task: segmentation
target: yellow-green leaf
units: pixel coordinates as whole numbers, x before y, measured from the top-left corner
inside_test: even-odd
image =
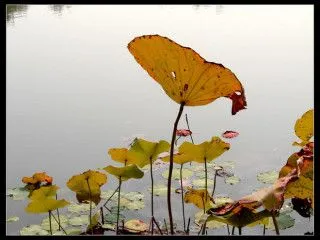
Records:
[[[115,167],[110,165],[104,168],[103,169],[109,173],[117,177],[118,178],[122,177],[121,178],[122,181],[125,181],[131,178],[137,178],[135,179],[142,178],[144,174],[135,164],[133,164],[128,166],[122,167]]]
[[[183,103],[187,106],[195,106],[208,104],[220,97],[228,97],[233,101],[232,114],[233,114],[246,107],[246,102],[243,88],[240,82],[234,74],[227,68],[220,64],[209,62],[204,59],[191,48],[181,46],[168,38],[157,35],[147,35],[134,38],[128,45],[129,50],[139,64],[148,72],[151,77],[161,85],[167,95],[173,100],[179,104]]]
[[[211,141],[210,142],[206,141],[198,145],[190,143],[191,142],[184,142],[179,148],[179,153],[187,155],[195,161],[200,163],[204,163],[205,161],[209,162],[215,159],[221,155],[226,151],[230,149],[230,144],[225,142],[218,137],[212,137]]]
[[[311,138],[314,134],[313,126],[314,124],[313,120],[314,116],[314,110],[312,109],[303,114],[302,117],[297,120],[294,127],[296,136],[302,140],[304,146]]]
[[[55,210],[59,208],[62,208],[69,204],[69,202],[63,199],[61,200],[57,200],[49,198],[42,198],[44,199],[35,200],[29,203],[27,207],[25,208],[26,212],[31,213],[47,213],[47,212]]]
[[[57,196],[56,195],[56,193],[59,188],[59,187],[55,185],[50,185],[52,186],[43,186],[36,190],[34,190],[29,198],[32,200],[40,200],[44,198],[53,197]]]
[[[114,161],[116,161],[122,163],[128,164],[132,164],[135,162],[130,162],[130,160],[128,158],[128,149],[126,148],[110,148],[108,152],[108,153]]]
[[[201,209],[208,209],[212,207],[213,199],[208,192],[204,189],[195,189],[189,188],[189,190],[185,193],[184,200],[187,203],[192,203],[196,206]]]

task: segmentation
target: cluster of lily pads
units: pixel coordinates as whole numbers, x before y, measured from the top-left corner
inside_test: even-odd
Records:
[[[89,170],[81,174],[72,176],[67,183],[68,188],[74,192],[79,203],[89,205],[88,215],[75,216],[71,219],[59,214],[59,209],[72,206],[70,202],[58,198],[57,194],[58,186],[52,184],[52,179],[44,173],[38,173],[30,178],[23,178],[28,187],[30,202],[26,208],[28,213],[48,213],[48,218],[45,222],[48,234],[68,234],[76,232],[67,226],[79,224],[86,220],[86,229],[81,229],[80,234],[101,234],[108,230],[114,231],[118,234],[190,234],[190,217],[187,223],[184,208],[184,203],[190,203],[202,210],[195,214],[195,223],[199,226],[198,234],[207,234],[207,229],[226,226],[229,234],[229,226],[232,226],[232,235],[237,226],[240,235],[243,227],[261,224],[266,228],[274,228],[279,235],[280,224],[286,214],[283,208],[284,200],[289,198],[294,199],[293,203],[301,202],[313,209],[313,144],[310,140],[313,136],[313,110],[308,111],[296,122],[295,133],[303,141],[294,144],[302,148],[299,152],[292,154],[287,163],[278,173],[273,171],[270,178],[262,181],[273,185],[236,200],[224,197],[216,197],[215,193],[217,176],[223,176],[227,184],[235,184],[240,179],[226,171],[226,165],[211,163],[216,159],[230,149],[230,144],[224,141],[219,136],[214,136],[209,140],[195,145],[188,122],[188,129],[178,129],[178,125],[185,106],[198,106],[208,104],[221,97],[232,99],[232,115],[247,107],[243,86],[235,75],[221,64],[206,61],[200,55],[190,48],[184,47],[165,37],[157,35],[146,35],[133,39],[127,47],[135,59],[162,88],[169,97],[180,105],[178,114],[174,123],[171,143],[164,140],[153,142],[137,137],[128,148],[110,148],[108,153],[112,159],[123,166],[114,166],[110,165],[98,170]],[[121,192],[123,184],[130,179],[141,179],[146,169],[150,170],[151,185],[149,189],[151,202],[150,220],[149,224],[137,219],[132,219],[125,222],[121,209],[125,204],[127,208],[138,209],[145,207],[142,203],[134,204],[142,198],[128,193]],[[183,228],[178,227],[174,222],[171,207],[172,178],[180,181],[180,188],[175,190],[181,197]],[[168,221],[161,225],[154,214],[154,195],[160,195],[165,192],[167,197]],[[168,170],[162,173],[168,180],[166,185],[154,185],[153,168],[160,162],[169,163]],[[118,187],[107,195],[106,201],[101,203],[103,196],[101,187],[107,183],[108,173],[118,179]],[[188,184],[187,180],[193,173],[185,167],[188,163],[198,167],[196,174],[198,178]],[[185,141],[179,146],[176,137],[183,137],[190,136],[192,142]],[[236,137],[239,133],[228,131],[222,135],[226,138]],[[260,174],[258,180],[265,179],[266,174]],[[209,179],[208,175],[213,175],[214,180]],[[175,163],[180,168],[173,168]]]

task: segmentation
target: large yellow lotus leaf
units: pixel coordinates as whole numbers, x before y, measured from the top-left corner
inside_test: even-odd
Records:
[[[131,164],[128,159],[127,153],[128,155],[128,149],[126,148],[110,148],[108,151],[108,153],[114,161],[121,162],[119,163]]]
[[[211,141],[210,142],[206,141],[198,145],[190,143],[191,142],[184,142],[179,148],[179,153],[188,155],[191,158],[195,161],[200,163],[204,163],[205,161],[209,162],[215,159],[221,155],[226,151],[230,149],[230,144],[225,142],[218,137],[212,137]]]
[[[214,202],[213,198],[211,197],[207,190],[203,189],[195,189],[189,188],[189,189],[185,194],[184,198],[184,202],[188,203],[192,203],[196,206],[201,209],[209,209],[213,206],[212,205]]]
[[[137,165],[142,168],[143,167],[155,161],[160,153],[168,151],[170,147],[170,144],[166,141],[162,140],[158,142],[152,142],[141,139],[138,138],[132,145],[128,152],[128,158],[130,163],[133,163]]]
[[[251,209],[255,209],[261,206],[262,205],[269,211],[275,210],[279,210],[282,206],[284,201],[284,194],[286,190],[287,186],[290,182],[296,181],[297,177],[297,173],[296,169],[293,169],[287,176],[277,179],[277,180],[273,185],[273,186],[267,188],[263,188],[257,191],[250,195],[246,196],[242,198],[238,201],[241,206]]]
[[[31,196],[30,197],[31,201],[26,208],[25,207],[26,212],[33,213],[44,213],[55,210],[56,209],[61,208],[69,204],[69,202],[63,199],[61,200],[56,200],[55,198],[58,187],[55,185],[51,185],[53,186],[43,186],[38,189],[33,191]]]
[[[76,192],[76,196],[79,202],[83,202],[87,200],[90,200],[97,204],[101,201],[100,194],[101,194],[100,187],[103,185],[107,182],[107,178],[106,174],[96,171],[89,170],[81,174],[71,177],[67,183],[68,188],[75,192]]]
[[[296,136],[300,138],[303,141],[300,143],[296,143],[295,141],[294,145],[298,145],[302,146],[308,143],[308,142],[314,134],[314,120],[313,122],[314,114],[314,110],[312,109],[303,114],[302,117],[297,120],[294,127]]]
[[[179,104],[183,103],[187,106],[196,106],[208,104],[220,97],[227,97],[231,99],[233,103],[232,110],[233,115],[246,107],[246,101],[243,87],[235,75],[221,64],[206,61],[200,55],[190,48],[181,46],[168,38],[157,35],[144,35],[133,39],[128,45],[128,49],[135,59],[148,73],[151,77],[161,85],[167,95],[173,100]]]
[[[122,167],[115,167],[110,165],[104,168],[103,169],[109,173],[117,177],[118,178],[122,177],[121,178],[122,181],[125,181],[131,178],[137,178],[135,179],[142,178],[144,174],[135,164],[133,164],[128,166]]]

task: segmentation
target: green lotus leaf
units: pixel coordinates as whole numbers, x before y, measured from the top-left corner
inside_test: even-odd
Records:
[[[23,227],[20,231],[20,235],[49,235],[51,234],[47,231],[43,229],[42,228],[40,225],[29,225],[31,226]]]
[[[129,200],[134,201],[139,201],[144,199],[144,194],[140,192],[129,192],[128,193],[124,193],[120,194],[124,196],[123,197]]]
[[[43,219],[40,226],[45,230],[50,231],[50,224],[49,217],[47,217]],[[69,221],[67,217],[64,215],[59,215],[60,221],[60,225],[64,228],[68,225]],[[59,228],[59,224],[55,221],[53,217],[51,219],[51,226],[53,231],[57,231]],[[59,217],[55,215],[56,218],[59,222],[58,218]]]
[[[117,221],[117,212],[109,212],[111,213],[107,213],[104,217],[105,222],[108,223],[116,223]],[[120,222],[125,219],[125,216],[123,214],[119,214],[119,220]]]
[[[65,229],[65,230],[68,236],[69,235],[81,235],[79,234],[83,232],[81,228],[68,228],[70,229]]]
[[[69,219],[69,224],[75,226],[80,226],[89,224],[89,216],[87,215],[82,215],[80,216],[76,216]]]
[[[216,163],[215,161],[216,166],[219,166],[225,169],[228,168],[233,168],[235,167],[235,163],[232,161],[227,161],[217,162],[219,161],[218,159]]]
[[[143,167],[151,163],[149,161],[153,162],[157,159],[159,154],[168,151],[170,147],[170,144],[166,141],[162,140],[158,142],[152,142],[139,138],[137,138],[132,145],[128,152],[128,158],[130,163],[133,163],[137,165],[142,168]]]
[[[20,188],[16,188],[8,189],[7,194],[8,196],[12,198],[12,200],[23,200],[27,198],[29,194],[29,191],[23,187],[18,187]]]
[[[259,173],[257,176],[257,180],[263,183],[269,184],[273,184],[278,178],[279,172],[272,170],[274,171],[270,171]]]
[[[137,233],[144,232],[148,230],[149,226],[149,225],[142,221],[137,219],[133,219],[126,221],[124,225],[125,229],[130,232]]]
[[[168,193],[167,192],[168,187],[166,185],[162,184],[157,184],[153,186],[155,187],[154,188],[153,191],[154,195],[159,196],[164,196]],[[175,190],[172,186],[171,189],[171,191],[174,191]],[[149,189],[147,190],[151,192],[151,188],[147,188]]]
[[[188,162],[192,162],[194,160],[192,156],[190,156],[187,154],[186,154],[177,153],[173,155],[173,162],[177,164],[183,164]],[[163,157],[160,159],[164,162],[170,162],[170,156],[165,156],[167,157]]]
[[[80,213],[78,214],[85,212],[89,212],[90,210],[90,204],[88,203],[81,203],[79,204],[75,203],[71,203],[73,204],[70,204],[67,208],[69,212],[76,213]],[[92,205],[92,209],[95,208],[96,205],[93,202]]]
[[[205,172],[206,171],[195,171],[195,175],[200,179],[204,179],[206,175]]]
[[[6,222],[15,222],[19,221],[19,217],[17,216],[13,216],[8,218],[7,217]]]
[[[193,180],[192,181],[192,185],[197,187],[200,188],[205,188],[206,181],[204,180],[206,179],[195,179]],[[207,179],[207,186],[213,186],[214,182],[213,180],[209,179]]]
[[[181,154],[185,154],[189,156],[195,161],[199,163],[204,163],[205,161],[209,162],[215,159],[221,155],[226,151],[230,149],[230,144],[225,142],[218,137],[212,137],[211,141],[210,142],[206,141],[198,145],[187,142],[182,143],[182,144],[179,148],[179,153]]]
[[[236,184],[240,182],[240,178],[236,176],[233,176],[225,178],[225,183],[232,185]]]
[[[99,203],[101,199],[100,194],[101,194],[100,187],[106,183],[107,182],[107,178],[106,174],[96,171],[89,170],[79,175],[75,175],[68,180],[67,184],[68,188],[75,192],[76,192],[76,197],[79,202],[83,202],[89,200],[93,201],[96,205],[97,204]]]
[[[183,169],[182,172],[182,179],[186,179],[190,178],[193,174],[193,172],[191,170],[187,169]],[[172,179],[176,180],[180,180],[180,168],[173,168],[172,175]],[[162,173],[162,175],[164,178],[168,179],[169,171],[168,169],[166,170]]]
[[[118,192],[115,193],[114,192],[114,190],[109,190],[105,191],[102,191],[101,194],[101,198],[104,199],[109,199],[110,197],[112,198],[109,200],[115,200],[113,201],[117,200],[118,196]],[[111,197],[111,196],[113,193],[115,194]]]
[[[295,223],[295,219],[290,216],[291,215],[285,214],[279,214],[276,218],[278,224],[278,228],[281,230],[282,230],[293,227]],[[271,230],[275,230],[275,228],[271,217],[269,220],[269,224],[265,226],[267,227],[266,228]]]
[[[144,174],[135,164],[133,164],[128,166],[122,167],[114,167],[110,165],[104,168],[104,170],[113,175],[117,177],[118,178],[122,177],[121,178],[122,181],[125,181],[131,178],[136,178],[134,179],[142,178]]]
[[[131,201],[124,206],[130,210],[137,210],[142,209],[146,206],[145,205],[143,201]]]

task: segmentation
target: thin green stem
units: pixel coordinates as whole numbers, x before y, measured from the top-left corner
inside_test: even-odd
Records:
[[[276,234],[279,235],[280,235],[279,230],[278,224],[276,219],[275,212],[273,211],[271,211],[271,213],[273,221],[275,228]]]
[[[169,234],[167,226],[165,218],[164,220],[164,221],[165,226],[166,230],[168,236]]]
[[[60,222],[60,220],[58,221],[53,214],[52,212],[51,215],[57,223],[59,225],[59,229],[60,227],[62,231],[67,235],[67,233],[61,225]]]
[[[168,183],[167,196],[168,210],[169,216],[170,232],[172,236],[174,233],[173,222],[171,206],[171,185],[173,166],[173,159],[174,145],[176,136],[176,132],[179,121],[182,114],[185,103],[183,101],[180,105],[179,111],[176,119],[174,124],[174,128],[173,128],[171,144],[170,149],[170,162],[169,166]]]
[[[263,235],[265,235],[266,225],[264,223],[263,228]]]
[[[118,234],[119,226],[119,222],[120,206],[120,197],[121,185],[122,181],[121,183],[121,177],[119,177],[119,181],[118,194],[118,199],[117,214],[117,221],[116,230],[116,234]]]
[[[89,223],[92,228],[92,198],[90,186],[88,179],[88,178],[86,179],[89,191],[89,200],[90,208],[89,219]],[[92,231],[93,231],[93,230],[91,227]]]
[[[184,191],[182,182],[183,176],[182,172],[183,168],[183,164],[181,164],[180,169],[180,181],[181,195],[182,211],[183,217],[183,221],[184,231],[186,231],[185,215],[184,204]]]
[[[60,223],[60,219],[59,210],[57,207],[56,211],[57,209],[57,214],[59,222],[59,230],[58,228],[59,232],[61,230]],[[56,193],[56,195],[56,201],[58,198]]]
[[[102,224],[104,224],[104,216],[103,207],[100,207],[100,211]]]
[[[119,187],[117,187],[115,191],[113,193],[106,201],[103,206],[107,209],[109,210],[106,206],[106,205],[114,195],[118,190]]]
[[[212,192],[211,197],[213,197],[215,191],[216,185],[217,171],[218,170],[215,170],[214,179],[213,188]]]
[[[52,229],[51,216],[51,212],[49,209],[49,221],[50,233],[52,236],[53,232],[52,234]]]

